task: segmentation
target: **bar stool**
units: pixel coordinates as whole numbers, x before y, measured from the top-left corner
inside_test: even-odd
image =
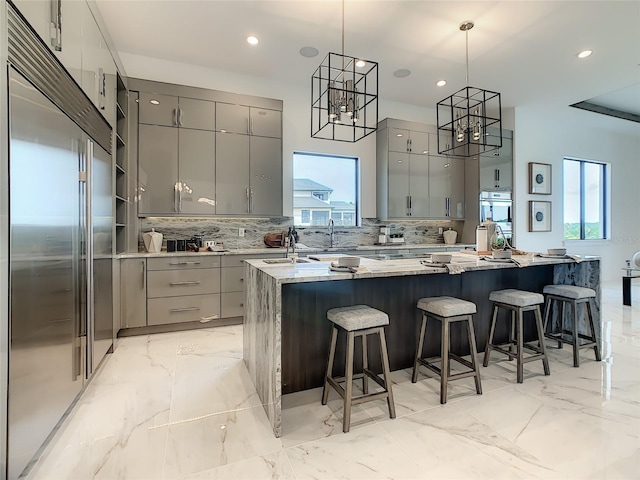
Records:
[[[428,297],[419,299],[416,307],[422,311],[422,319],[419,339],[414,364],[412,379],[413,384],[417,382],[419,365],[422,364],[440,377],[440,403],[445,404],[447,400],[448,381],[474,376],[477,395],[482,393],[481,383],[474,329],[471,315],[477,312],[475,303],[452,297],[442,296],[440,297]],[[426,358],[422,357],[426,326],[428,317],[432,318],[441,322],[441,354],[439,367]],[[450,351],[450,324],[459,321],[466,322],[471,358],[471,363]],[[472,370],[450,375],[450,362],[451,358]]]
[[[523,383],[523,369],[524,363],[542,359],[545,375],[551,375],[544,340],[544,333],[541,316],[540,305],[544,303],[543,294],[513,289],[491,291],[489,298],[493,303],[493,314],[483,362],[484,367],[488,367],[491,351],[495,350],[508,356],[510,360],[515,358],[517,362],[517,383]],[[511,311],[510,328],[510,336],[509,341],[503,344],[493,344],[497,316],[499,308]],[[534,314],[539,345],[538,347],[524,342],[523,325],[523,313],[532,310]],[[524,357],[524,348],[534,352],[534,354]],[[510,346],[508,351],[501,347]],[[515,353],[511,350],[515,347]]]
[[[333,323],[332,334],[328,363],[323,390],[322,404],[327,405],[330,384],[344,400],[343,429],[344,434],[350,431],[351,406],[374,400],[386,398],[389,410],[390,418],[396,418],[390,375],[388,356],[383,325],[389,325],[388,314],[365,305],[357,305],[327,310],[327,319]],[[383,374],[383,380],[368,368],[368,358],[366,336],[375,333],[379,336]],[[332,377],[338,330],[344,330],[347,334],[347,342],[345,372],[345,377]],[[354,343],[355,337],[361,337],[362,341],[363,367],[363,373],[354,375],[353,370]],[[353,397],[353,379],[362,378],[364,395]],[[379,384],[384,390],[380,392],[368,394],[367,376]],[[338,383],[345,382],[344,388]]]
[[[599,345],[596,337],[593,319],[592,304],[592,299],[596,297],[596,292],[590,288],[568,285],[548,285],[544,287],[543,292],[546,296],[544,323],[545,332],[548,324],[552,303],[555,300],[561,302],[561,309],[560,332],[545,333],[545,336],[558,341],[558,348],[562,348],[563,343],[567,343],[573,345],[573,363],[574,367],[579,367],[579,349],[593,347],[595,354],[596,361],[601,361],[601,355]],[[586,304],[587,318],[587,324],[591,333],[587,335],[579,333],[579,329],[577,307],[580,304]],[[571,330],[565,330],[564,326],[565,316],[565,304],[570,304],[572,311],[572,320]],[[588,341],[580,344],[579,339]],[[565,338],[566,334],[570,338]]]

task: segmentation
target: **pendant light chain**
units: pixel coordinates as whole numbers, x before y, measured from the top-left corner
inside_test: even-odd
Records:
[[[469,85],[469,57],[468,52],[469,48],[468,47],[468,29],[465,30],[466,42],[466,85]]]

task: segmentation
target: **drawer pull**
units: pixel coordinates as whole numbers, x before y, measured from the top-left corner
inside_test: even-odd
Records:
[[[184,261],[186,262],[173,262],[168,264],[174,266],[181,265],[198,265],[202,262],[188,261]]]
[[[201,309],[198,307],[185,307],[181,308],[174,308],[169,310],[170,312],[171,313],[175,313],[193,311],[198,311]]]
[[[194,285],[198,285],[202,282],[198,281],[183,281],[181,282],[172,282],[171,281],[170,286],[179,286]]]

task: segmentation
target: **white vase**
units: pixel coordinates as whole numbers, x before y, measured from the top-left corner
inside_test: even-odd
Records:
[[[443,232],[444,242],[446,244],[454,244],[456,243],[457,235],[457,231],[450,229],[448,230]]]
[[[152,253],[158,253],[161,251],[163,236],[163,234],[157,232],[152,228],[152,232],[148,232],[143,235],[144,244],[147,252]]]

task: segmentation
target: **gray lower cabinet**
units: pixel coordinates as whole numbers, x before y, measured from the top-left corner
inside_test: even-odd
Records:
[[[152,258],[148,259],[147,288],[147,325],[160,325],[198,321],[205,322],[216,319],[220,317],[220,258],[212,256],[194,257],[178,257]]]
[[[146,259],[142,258],[120,259],[120,291],[121,313],[121,328],[133,328],[146,326],[147,315],[146,306],[147,299],[146,282]]]

